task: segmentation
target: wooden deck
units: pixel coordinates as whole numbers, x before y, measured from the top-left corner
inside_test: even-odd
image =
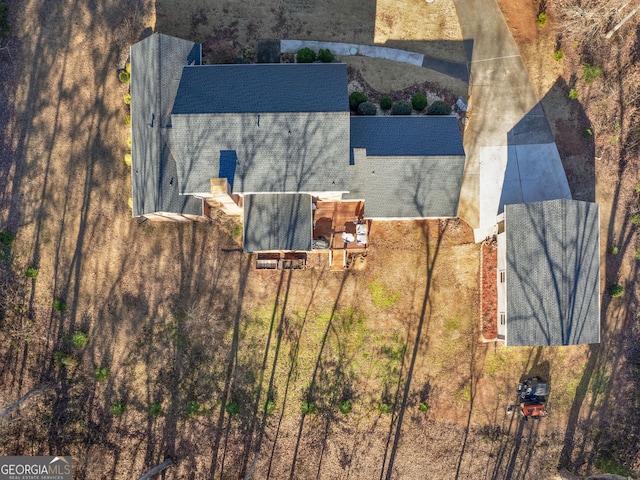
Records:
[[[314,213],[314,224],[313,237],[316,238],[324,237],[329,241],[331,250],[365,251],[367,245],[360,245],[355,241],[347,243],[342,239],[342,233],[346,232],[356,236],[356,222],[363,223],[362,218],[364,214],[364,202],[360,201],[349,201],[336,202],[318,201]]]

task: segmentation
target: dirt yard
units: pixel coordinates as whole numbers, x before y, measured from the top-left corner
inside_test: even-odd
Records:
[[[0,330],[0,406],[8,405],[41,384],[53,385],[0,426],[0,454],[73,454],[76,478],[136,478],[169,455],[176,461],[164,478],[239,478],[252,471],[255,478],[550,478],[559,462],[593,470],[599,448],[612,448],[601,433],[612,427],[598,418],[614,398],[610,384],[629,392],[613,334],[602,347],[508,349],[479,342],[479,246],[472,243],[471,230],[462,222],[373,223],[371,251],[363,262],[343,272],[314,269],[273,274],[254,270],[251,257],[239,253],[237,224],[222,217],[209,224],[154,225],[129,218],[130,172],[123,159],[127,146],[126,112],[116,70],[124,65],[129,47],[146,27],[250,55],[258,38],[304,38],[369,43],[380,37],[410,41],[413,50],[453,60],[460,57],[459,29],[446,17],[453,2],[436,0],[437,12],[422,1],[424,15],[439,15],[418,39],[409,24],[373,2],[300,0],[235,2],[103,0],[89,3],[45,0],[11,1],[12,61],[1,58],[0,228],[16,235],[1,264],[3,296]],[[552,381],[551,417],[540,422],[522,422],[504,412],[522,375],[541,375]],[[605,300],[608,332],[621,332],[628,321],[624,301]],[[637,242],[615,226],[620,246]],[[620,278],[633,278],[630,268],[618,260]],[[87,345],[74,345],[78,330],[88,335]],[[28,266],[38,267],[37,278],[26,278],[23,273]],[[616,216],[603,209],[603,225]],[[634,255],[629,246],[620,259]]]

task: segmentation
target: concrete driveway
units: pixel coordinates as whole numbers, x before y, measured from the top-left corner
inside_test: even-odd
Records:
[[[496,216],[504,210],[504,205],[571,197],[563,166],[547,120],[537,98],[518,50],[495,0],[454,0],[464,37],[473,40],[471,61],[470,104],[464,142],[467,157],[458,214],[474,228],[476,242],[491,235]]]

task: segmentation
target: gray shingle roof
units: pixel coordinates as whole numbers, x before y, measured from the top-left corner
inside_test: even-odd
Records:
[[[507,205],[505,211],[506,250],[507,266],[506,275],[507,323],[506,344],[514,346],[537,346],[600,343],[600,302],[599,206],[594,203],[563,199],[525,204]]]
[[[209,179],[220,174],[220,151],[236,151],[237,161],[233,183],[233,192],[245,193],[347,191],[346,171],[349,152],[349,114],[345,112],[313,112],[308,113],[216,114],[172,115],[172,127],[170,131],[170,146],[177,161],[178,175],[181,193],[209,192]]]
[[[174,114],[299,112],[330,112],[349,111],[348,98],[346,64],[335,63],[329,64],[316,63],[312,64],[265,64],[243,65],[211,65],[184,68],[173,110]]]
[[[179,196],[175,161],[170,154],[163,131],[169,120],[181,71],[184,65],[191,61],[200,61],[200,46],[188,41],[156,33],[131,47],[131,85],[132,169],[132,185],[133,215],[138,216],[150,213],[161,212],[202,215],[202,201],[194,198]]]
[[[350,134],[351,148],[367,148],[367,156],[461,156],[465,155],[456,116],[388,116],[357,116],[351,117],[351,127]]]
[[[311,251],[312,247],[312,217],[311,196],[306,194],[253,194],[244,196],[244,250],[248,252],[282,250]]]
[[[351,191],[342,197],[349,199],[365,199],[365,217],[370,218],[407,218],[456,217],[465,160],[465,156],[447,157],[367,157],[349,168],[351,172]]]

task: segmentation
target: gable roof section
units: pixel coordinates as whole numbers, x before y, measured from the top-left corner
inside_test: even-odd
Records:
[[[525,204],[509,205],[505,207],[506,256],[507,260],[506,278],[507,316],[506,344],[512,346],[543,346],[600,343],[600,303],[599,206],[594,203],[563,199]]]
[[[244,196],[244,250],[248,252],[282,250],[311,251],[312,247],[312,200],[309,194],[253,194]]]
[[[461,137],[456,118],[447,116],[393,116],[355,117],[351,118],[351,145],[350,192],[343,198],[366,199],[366,217],[371,218],[409,218],[456,217],[465,160]],[[366,148],[366,157],[353,160],[353,148]]]
[[[350,142],[352,153],[354,148],[366,148],[368,156],[395,156],[399,157],[420,156],[464,156],[465,154],[456,116],[390,116],[351,116]],[[350,161],[353,165],[353,153]]]
[[[327,64],[314,63],[312,64],[270,64],[210,65],[184,68],[173,110],[173,114],[264,113],[331,112],[348,111],[347,71],[346,64],[336,63]]]
[[[209,179],[220,175],[221,170],[233,171],[233,193],[263,193],[342,191],[348,190],[347,161],[349,150],[349,114],[345,112],[297,113],[229,114],[209,114],[173,115],[170,134],[172,151],[177,161],[179,186],[181,194],[205,193],[209,191]],[[230,158],[228,151],[235,151],[236,170],[221,168],[220,158]]]
[[[187,62],[200,62],[200,46],[188,41],[156,33],[137,43],[131,47],[131,117],[132,139],[132,185],[133,217],[158,212],[202,215],[202,202],[195,198],[179,196],[175,161],[171,156],[163,134],[164,127],[169,121],[181,70]]]

